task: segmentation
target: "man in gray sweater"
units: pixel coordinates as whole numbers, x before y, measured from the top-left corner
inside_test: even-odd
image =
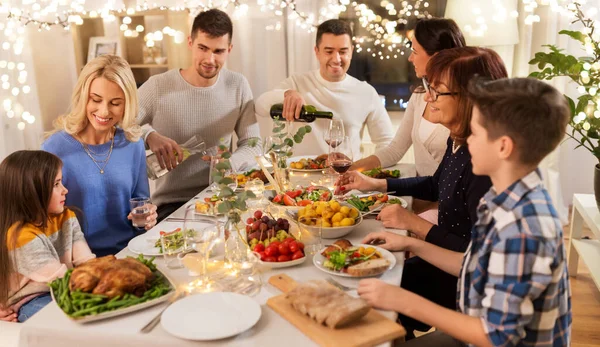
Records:
[[[224,11],[214,9],[200,13],[194,20],[188,44],[192,54],[192,65],[186,69],[175,69],[152,77],[139,88],[139,110],[138,121],[145,131],[144,138],[148,148],[155,153],[160,164],[173,171],[156,180],[156,190],[151,198],[158,207],[158,221],[162,220],[207,186],[209,181],[209,163],[203,160],[198,154],[182,162],[183,154],[180,144],[185,142],[194,135],[198,135],[205,141],[208,149],[223,143],[231,147],[233,130],[238,138],[237,147],[230,160],[235,171],[242,171],[254,163],[254,156],[261,154],[261,147],[252,145],[252,138],[260,138],[259,128],[255,116],[253,96],[249,84],[243,75],[222,68],[232,48],[231,42],[233,31],[232,21]]]

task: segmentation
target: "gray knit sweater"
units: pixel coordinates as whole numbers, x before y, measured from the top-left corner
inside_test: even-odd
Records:
[[[206,142],[207,148],[215,147],[221,143],[231,146],[233,130],[238,137],[237,148],[230,159],[235,170],[241,171],[254,164],[256,155],[261,155],[261,145],[251,147],[248,142],[249,138],[260,137],[259,128],[255,116],[253,96],[249,85],[245,77],[238,73],[222,69],[216,83],[209,87],[195,87],[186,82],[177,68],[162,74],[153,76],[139,88],[139,106],[138,123],[144,126],[145,135],[153,130],[181,144],[197,134]],[[152,197],[153,203],[159,206],[166,203],[188,201],[209,184],[209,164],[201,159],[198,154],[189,158],[173,170],[156,181],[156,190]]]

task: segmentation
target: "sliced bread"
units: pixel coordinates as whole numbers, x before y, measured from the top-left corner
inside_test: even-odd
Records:
[[[347,269],[347,273],[352,276],[357,276],[361,277],[370,276],[374,276],[382,273],[386,271],[391,263],[387,259],[383,258],[378,258],[365,261],[365,262],[350,266]]]

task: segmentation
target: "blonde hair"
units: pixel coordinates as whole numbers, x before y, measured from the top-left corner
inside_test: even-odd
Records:
[[[138,108],[137,86],[129,65],[123,58],[113,55],[102,55],[88,62],[82,70],[80,74],[71,98],[71,104],[69,113],[60,116],[53,122],[55,129],[46,135],[48,136],[58,131],[63,130],[69,134],[74,135],[83,130],[89,123],[86,114],[86,107],[88,102],[90,85],[97,78],[101,77],[117,84],[123,91],[125,95],[125,106],[124,115],[117,125],[121,127],[128,141],[133,142],[137,142],[141,136],[142,132],[141,127],[137,124],[136,119]]]

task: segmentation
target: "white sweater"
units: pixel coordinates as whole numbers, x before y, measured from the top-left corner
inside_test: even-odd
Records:
[[[417,176],[430,176],[434,174],[442,160],[447,147],[447,140],[450,134],[449,130],[440,124],[437,123],[424,142],[419,133],[420,128],[423,120],[422,116],[427,105],[424,100],[424,93],[413,93],[410,99],[406,110],[397,132],[393,140],[387,147],[378,150],[373,154],[378,157],[381,163],[382,167],[388,167],[397,163],[404,155],[411,145],[414,147]]]
[[[363,131],[365,124],[372,140],[378,149],[387,146],[393,138],[393,130],[391,121],[375,89],[368,84],[348,75],[341,82],[331,82],[324,80],[317,69],[307,73],[291,76],[279,84],[276,89],[265,93],[258,98],[255,103],[255,109],[258,116],[269,117],[269,112],[271,105],[284,102],[284,91],[291,89],[298,91],[303,97],[307,104],[315,106],[317,110],[332,111],[334,116],[343,119],[345,134],[351,139],[354,160],[360,159],[360,145]],[[329,121],[320,119],[310,124],[313,130],[310,134],[306,135],[302,144],[296,145],[293,151],[295,155],[318,155],[328,152],[328,146],[324,139],[324,133],[329,125]],[[306,124],[299,122],[295,124],[295,128]]]

